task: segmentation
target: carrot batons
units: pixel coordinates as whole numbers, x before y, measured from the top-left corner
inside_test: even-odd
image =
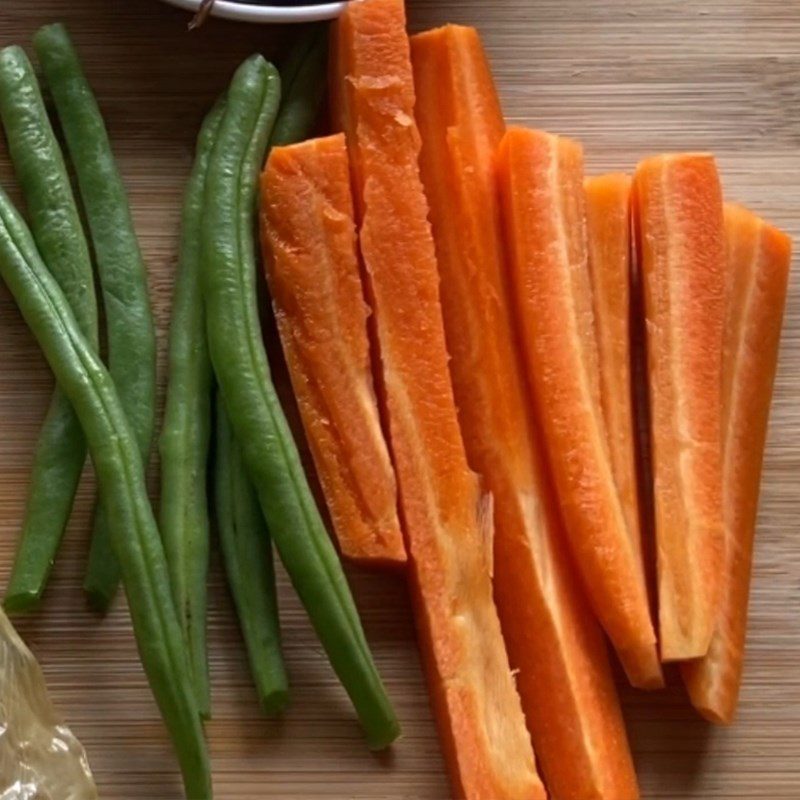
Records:
[[[531,745],[504,646],[491,588],[491,504],[481,494],[476,476],[468,469],[449,377],[434,248],[418,166],[420,139],[414,120],[414,90],[402,0],[356,0],[348,4],[334,30],[335,75],[343,82],[334,90],[334,112],[347,134],[360,219],[360,240],[369,296],[373,305],[383,389],[410,564],[411,589],[432,698],[455,795],[468,798],[544,798],[544,792],[536,772]]]
[[[683,154],[653,157],[638,164],[634,187],[638,254],[645,300],[655,512],[661,653],[663,660],[683,660],[705,656],[714,629],[723,574],[724,552],[721,467],[721,363],[725,286],[725,253],[721,189],[714,160],[710,155]]]
[[[416,116],[422,137],[420,168],[428,199],[441,281],[440,290],[456,402],[470,465],[482,475],[495,500],[494,585],[499,614],[540,766],[552,796],[562,800],[600,798],[628,800],[637,796],[636,780],[602,634],[586,605],[563,548],[563,535],[539,453],[539,446],[528,408],[527,389],[512,329],[499,208],[495,192],[494,156],[505,129],[499,102],[478,34],[473,28],[449,26],[414,36],[410,41],[417,97]]]
[[[716,627],[708,653],[704,658],[681,666],[692,704],[707,718],[717,723],[730,723],[735,715],[741,681],[752,557],[762,462],[790,267],[791,243],[788,236],[740,206],[726,205],[724,214],[727,245],[727,307],[723,354],[722,408],[723,444],[723,500],[725,532],[727,543],[720,607],[716,617]]]
[[[505,135],[499,153],[500,188],[511,258],[511,272],[531,385],[572,552],[592,606],[624,663],[642,664],[655,659],[655,637],[649,611],[642,564],[631,541],[612,473],[600,403],[599,371],[587,258],[582,149],[574,142],[539,131],[511,127]]]
[[[630,284],[630,207],[631,179],[622,173],[586,178],[585,183],[589,262],[596,336],[598,346],[601,406],[607,434],[612,469],[625,518],[627,531],[638,562],[643,563],[636,463],[635,428],[631,379]],[[650,647],[644,653],[645,659],[635,659],[633,652],[626,658],[625,667],[633,686],[651,689],[663,687],[664,679],[655,649]]]
[[[342,134],[287,147],[273,147],[261,180],[261,225],[267,275],[280,336],[302,420],[342,553],[361,562],[404,563],[405,551],[397,514],[397,497],[394,474],[382,431],[372,382],[367,326],[367,308],[363,298],[357,255],[346,146]]]
[[[641,559],[641,544],[638,497],[635,468],[634,425],[631,399],[630,308],[630,178],[622,173],[589,178],[585,180],[589,260],[594,314],[599,357],[601,405],[608,436],[611,463],[633,548]]]

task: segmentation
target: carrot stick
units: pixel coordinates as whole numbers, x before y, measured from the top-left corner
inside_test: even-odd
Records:
[[[563,533],[529,409],[528,391],[511,321],[507,274],[493,160],[505,128],[495,87],[477,32],[472,28],[448,26],[410,38],[417,99],[415,112],[422,139],[420,168],[428,200],[439,268],[441,297],[454,391],[470,466],[482,475],[494,498],[494,593],[506,642],[541,770],[552,795],[559,798],[631,798],[637,796],[636,779],[602,634],[585,601],[563,545]]]
[[[506,654],[491,588],[491,503],[467,465],[448,370],[435,253],[418,165],[420,138],[413,118],[414,88],[402,0],[359,0],[349,3],[336,25],[334,50],[340,62],[332,71],[344,79],[335,92],[336,112],[347,134],[360,221],[360,243],[374,314],[391,447],[397,475],[410,569],[411,590],[422,652],[445,757],[456,796],[470,798],[543,798],[545,794],[535,768],[532,748]]]
[[[290,146],[273,148],[261,179],[261,230],[268,280],[283,349],[304,427],[342,553],[359,562],[405,563],[405,552],[398,518],[395,478],[381,427],[372,381],[367,328],[367,311],[360,280],[345,139],[342,134]]]
[[[720,393],[725,261],[721,189],[714,160],[708,155],[679,154],[649,158],[637,166],[634,188],[638,254],[644,290],[651,417],[661,652],[662,660],[682,660],[704,656],[708,649],[716,618],[723,572],[724,544],[722,513]]]
[[[607,434],[612,470],[621,502],[631,546],[644,573],[634,438],[633,398],[631,380],[630,313],[630,201],[631,179],[625,174],[611,174],[585,179],[589,261],[596,335],[598,346],[601,406]],[[655,648],[650,648],[644,651],[627,653],[623,665],[631,683],[638,688],[655,689],[665,686],[663,675]]]
[[[655,637],[649,611],[642,565],[629,536],[612,472],[600,402],[599,372],[587,259],[582,149],[577,143],[539,131],[511,127],[504,136],[499,153],[499,174],[517,315],[520,322],[528,374],[573,557],[592,606],[624,663],[634,659],[642,664],[655,658]]]
[[[737,705],[742,674],[751,568],[761,472],[791,257],[791,242],[788,236],[742,207],[726,204],[724,213],[727,245],[727,308],[723,355],[723,501],[727,557],[720,606],[709,652],[704,658],[682,665],[682,672],[692,703],[703,716],[714,722],[728,724],[733,720]]]

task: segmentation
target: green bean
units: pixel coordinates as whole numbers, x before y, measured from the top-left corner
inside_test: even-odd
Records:
[[[207,575],[209,556],[209,527],[206,476],[211,426],[211,366],[206,342],[204,313],[199,283],[200,231],[205,180],[208,161],[224,108],[219,102],[205,118],[198,137],[195,161],[184,195],[179,258],[170,331],[167,386],[163,426],[159,440],[161,471],[160,527],[170,574],[172,593],[186,642],[197,690],[198,702],[203,718],[210,716],[210,695],[206,641]]]
[[[328,34],[326,25],[315,25],[299,38],[280,70],[282,93],[281,106],[272,131],[270,141],[271,146],[286,145],[299,141],[311,135],[319,116],[321,104],[327,86]]]
[[[73,310],[82,332],[93,348],[97,348],[97,309],[90,256],[63,156],[50,124],[33,69],[24,52],[13,45],[0,51],[0,112],[11,158],[25,198],[31,226],[37,245]],[[56,387],[37,443],[22,530],[4,602],[9,611],[28,610],[38,603],[44,590],[68,520],[86,456],[86,444],[81,426],[69,402]]]
[[[110,519],[113,545],[122,565],[124,582],[141,660],[171,737],[181,766],[186,794],[189,798],[211,798],[211,784],[208,756],[183,640],[171,596],[164,552],[146,490],[144,466],[132,427],[123,408],[111,376],[80,331],[67,300],[42,261],[27,226],[0,189],[0,275],[10,290],[25,320],[38,341],[62,391],[73,405],[84,431]]]
[[[255,686],[263,711],[269,715],[278,714],[288,703],[288,683],[281,652],[275,577],[271,543],[255,491],[247,476],[241,454],[222,403],[218,396],[216,404],[216,443],[214,475],[217,528],[229,587],[235,604]]]
[[[226,110],[208,168],[202,236],[202,287],[206,308],[209,349],[222,398],[268,526],[282,560],[336,672],[355,705],[370,746],[377,749],[388,745],[399,734],[399,726],[372,658],[344,573],[309,489],[295,445],[272,384],[259,323],[256,296],[254,221],[258,174],[278,105],[279,79],[277,72],[260,57],[252,57],[238,69],[228,92]]]
[[[240,449],[234,437],[222,403],[218,397],[216,405],[216,431],[215,490],[217,525],[229,585],[236,607],[260,703],[267,714],[272,715],[283,709],[288,701],[288,684],[280,647],[280,633],[271,540],[263,518],[255,491],[246,475]],[[317,118],[325,86],[327,38],[324,28],[316,27],[300,39],[281,70],[282,99],[272,134],[272,143],[288,144],[309,136]]]
[[[155,330],[148,296],[147,275],[136,236],[123,182],[113,156],[107,132],[100,111],[65,28],[56,24],[43,27],[34,37],[34,45],[56,108],[75,170],[92,240],[104,303],[107,329],[109,367],[135,434],[143,459],[147,463],[153,436],[155,413]],[[84,589],[93,606],[103,611],[111,603],[119,581],[119,565],[114,557],[109,540],[107,515],[103,508],[101,503],[95,518],[93,537]]]

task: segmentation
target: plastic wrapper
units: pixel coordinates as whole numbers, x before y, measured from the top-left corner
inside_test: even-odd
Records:
[[[72,732],[63,724],[49,698],[41,669],[33,655],[16,632],[4,612],[0,608],[0,800],[95,800],[98,796],[84,749]]]

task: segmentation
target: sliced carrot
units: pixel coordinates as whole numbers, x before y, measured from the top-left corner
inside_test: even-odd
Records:
[[[342,553],[359,562],[405,563],[405,551],[397,513],[397,495],[394,474],[381,426],[372,380],[367,328],[367,312],[359,273],[347,152],[343,134],[290,146],[273,148],[261,179],[261,228],[267,275],[279,333],[307,438]]]
[[[599,371],[587,258],[582,149],[577,143],[539,131],[511,127],[504,136],[499,153],[499,176],[517,313],[522,333],[528,374],[573,557],[592,606],[624,663],[644,663],[655,658],[655,642],[641,562],[629,536],[612,471],[600,401]]]
[[[638,251],[645,300],[653,465],[661,653],[663,660],[683,660],[706,655],[714,627],[720,593],[724,552],[721,469],[721,376],[725,257],[721,189],[714,160],[710,155],[679,154],[649,158],[638,165],[634,185]]]
[[[413,36],[410,42],[417,98],[416,117],[422,138],[420,168],[429,203],[440,277],[440,290],[455,396],[470,465],[483,476],[494,498],[494,590],[504,634],[539,763],[550,793],[556,798],[632,798],[637,796],[636,779],[602,634],[586,603],[564,549],[563,534],[529,410],[528,391],[512,325],[493,159],[505,128],[491,74],[477,32],[472,28],[449,26]]]
[[[471,798],[544,798],[529,737],[506,654],[491,588],[491,506],[467,464],[449,377],[434,247],[418,165],[420,141],[413,114],[414,88],[402,0],[357,0],[348,4],[335,29],[338,64],[332,72],[345,77],[336,93],[338,115],[346,130],[360,215],[360,243],[374,312],[391,446],[397,475],[419,637],[446,760],[456,796]]]
[[[611,464],[625,519],[630,542],[644,575],[634,433],[633,397],[631,380],[630,279],[630,205],[631,179],[626,174],[610,174],[585,179],[589,260],[595,327],[598,346],[601,404],[608,440]],[[636,650],[627,655],[624,666],[632,684],[640,688],[653,689],[664,687],[664,679],[655,647],[639,652],[645,658],[636,658]]]
[[[647,341],[641,271],[632,240],[631,246],[630,295],[631,314],[630,319],[631,375],[632,386],[637,482],[639,504],[642,553],[645,567],[645,575],[652,617],[657,620],[657,592],[655,522],[652,471],[652,458],[650,436],[650,416],[649,393],[646,358]],[[633,211],[631,202],[631,224]]]
[[[601,405],[608,435],[611,463],[633,548],[641,559],[638,494],[636,482],[631,382],[630,324],[630,199],[631,179],[626,174],[612,174],[585,179],[589,260],[594,314],[599,356]]]
[[[742,674],[751,568],[761,471],[791,258],[791,242],[788,236],[744,208],[727,204],[725,210],[728,293],[723,355],[723,506],[727,545],[721,602],[709,651],[705,658],[682,665],[682,672],[692,703],[707,718],[717,723],[730,724],[736,711]]]

